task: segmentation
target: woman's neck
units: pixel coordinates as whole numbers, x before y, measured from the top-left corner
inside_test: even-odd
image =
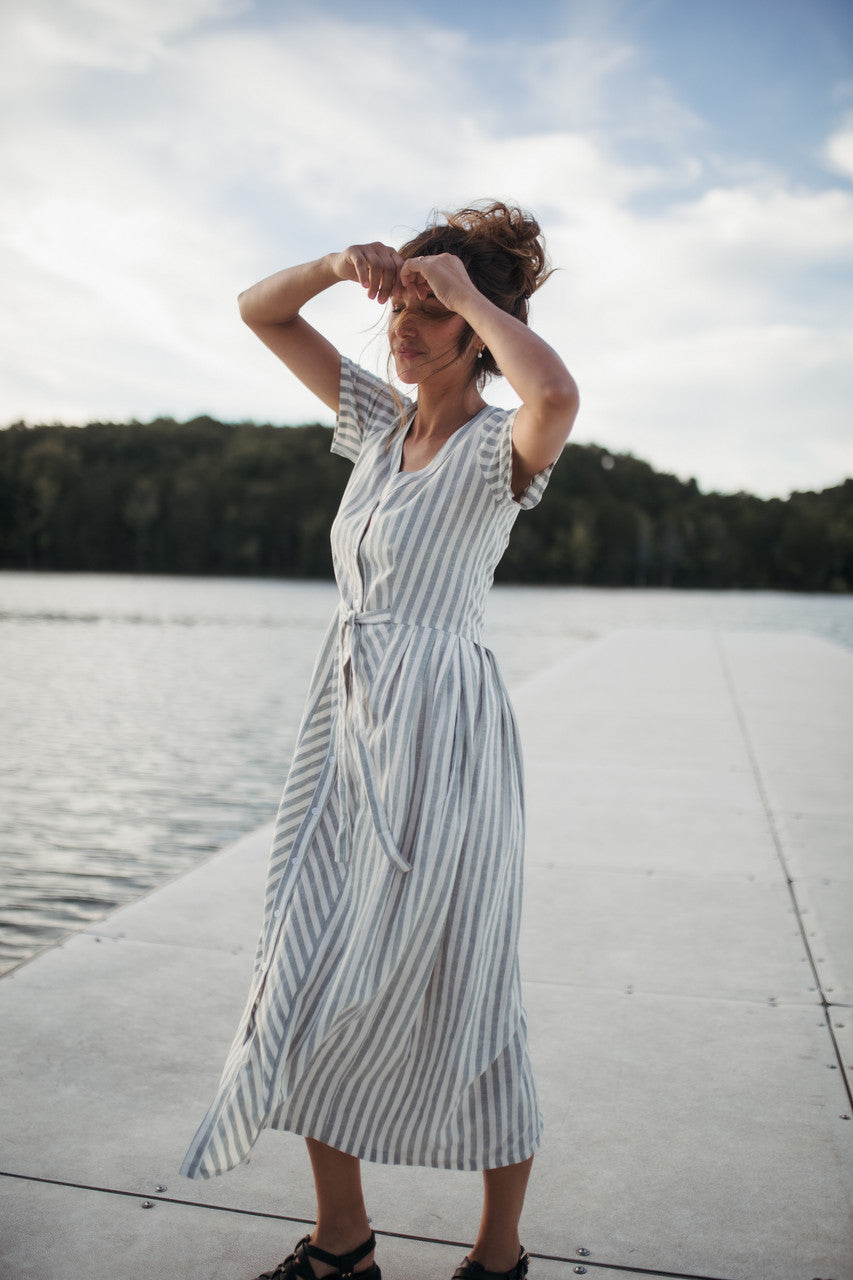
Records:
[[[466,384],[463,388],[432,387],[429,380],[425,380],[418,388],[417,412],[410,431],[410,439],[423,440],[431,437],[446,438],[471,419],[486,405],[474,382]]]

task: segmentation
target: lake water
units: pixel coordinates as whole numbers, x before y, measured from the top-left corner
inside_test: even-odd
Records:
[[[336,587],[332,583],[80,575],[0,573],[0,972],[164,881],[231,840],[273,818],[320,638],[336,608]],[[807,631],[853,649],[853,598],[778,594],[499,587],[492,594],[488,632],[510,689],[582,645],[619,627],[660,627]]]

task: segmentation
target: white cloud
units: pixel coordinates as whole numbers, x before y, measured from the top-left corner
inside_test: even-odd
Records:
[[[557,311],[572,309],[572,347],[584,401],[576,439],[597,439],[648,458],[662,468],[697,475],[706,487],[747,488],[765,494],[828,484],[850,472],[849,413],[853,343],[853,322],[841,295],[833,303],[830,289],[821,288],[817,300],[802,286],[810,271],[853,259],[853,199],[841,193],[733,190],[713,192],[679,208],[641,217],[624,209],[611,209],[608,217],[588,219],[560,231],[555,256],[570,266],[543,291],[537,315],[546,314],[548,332],[557,327]]]
[[[238,324],[237,289],[281,265],[363,238],[404,239],[432,207],[449,207],[480,195],[509,195],[540,212],[559,271],[534,302],[534,322],[576,370],[584,399],[578,439],[596,439],[713,486],[771,492],[831,483],[851,468],[844,457],[852,324],[836,277],[853,255],[853,195],[844,189],[807,190],[763,168],[716,176],[714,187],[702,186],[701,125],[619,40],[609,42],[574,36],[557,50],[533,43],[516,58],[435,28],[397,29],[313,18],[260,28],[221,21],[233,7],[225,3],[65,5],[42,0],[23,11],[53,26],[54,44],[39,48],[30,28],[26,47],[33,87],[5,97],[15,122],[0,145],[4,184],[0,239],[7,305],[0,322],[3,370],[0,421],[207,412],[225,417],[301,421],[328,415]],[[368,345],[378,309],[344,285],[310,305],[317,323],[349,354],[381,366],[380,344]],[[628,130],[662,142],[653,163],[624,149]],[[827,143],[827,154],[844,157],[843,128]],[[536,83],[523,112],[516,111],[515,92]],[[584,74],[566,77],[572,56]],[[627,125],[627,101],[641,103]]]
[[[22,60],[36,67],[107,68],[137,73],[144,71],[165,54],[168,40],[194,29],[201,21],[211,21],[237,14],[248,7],[244,0],[22,0],[4,5],[0,26],[7,70],[23,70],[20,65]]]
[[[669,152],[683,148],[704,131],[702,121],[682,102],[678,101],[667,84],[646,69],[641,50],[630,44],[614,28],[607,32],[574,32],[561,40],[540,40],[526,48],[507,47],[505,73],[520,75],[524,88],[517,100],[513,94],[512,109],[522,119],[548,121],[554,130],[578,131],[598,137],[606,137],[627,150],[639,143],[654,143],[657,149]]]
[[[853,335],[830,341],[807,329],[790,324],[732,326],[647,342],[639,333],[633,346],[624,346],[590,368],[585,402],[605,427],[610,446],[655,460],[662,469],[698,476],[704,488],[745,489],[766,495],[815,486],[815,468],[830,478],[850,471],[849,417],[844,389],[853,358]],[[627,405],[624,387],[633,389],[633,404]],[[588,437],[582,426],[578,439]]]
[[[848,116],[844,122],[828,139],[823,149],[823,159],[830,169],[853,181],[853,116]]]

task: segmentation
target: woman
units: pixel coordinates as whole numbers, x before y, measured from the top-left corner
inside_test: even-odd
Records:
[[[578,410],[576,385],[556,353],[526,327],[528,298],[548,273],[538,223],[520,210],[496,203],[445,216],[398,251],[380,243],[355,246],[264,279],[239,297],[242,319],[338,417],[331,449],[356,463],[331,532],[341,605],[321,648],[278,816],[271,854],[265,914],[252,991],[214,1103],[188,1152],[182,1171],[192,1177],[221,1173],[244,1157],[264,1125],[306,1137],[319,1202],[316,1228],[265,1280],[351,1275],[381,1280],[360,1183],[360,1160],[482,1170],[486,1197],[478,1237],[456,1278],[523,1280],[528,1264],[518,1238],[518,1223],[541,1124],[527,1046],[517,960],[523,833],[521,762],[515,721],[493,656],[481,641],[485,596],[519,510],[537,504]],[[390,303],[390,360],[400,382],[418,390],[413,402],[347,360],[299,315],[307,300],[340,281],[358,282],[380,304]],[[502,372],[523,403],[516,412],[488,407],[480,394],[487,377]]]

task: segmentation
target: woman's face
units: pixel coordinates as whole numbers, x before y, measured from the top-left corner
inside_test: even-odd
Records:
[[[417,384],[424,378],[458,362],[460,370],[467,369],[471,362],[471,355],[467,348],[460,356],[459,344],[467,326],[463,318],[445,307],[432,294],[423,300],[418,299],[411,289],[403,297],[392,299],[392,313],[388,324],[389,342],[398,378],[406,384]]]

